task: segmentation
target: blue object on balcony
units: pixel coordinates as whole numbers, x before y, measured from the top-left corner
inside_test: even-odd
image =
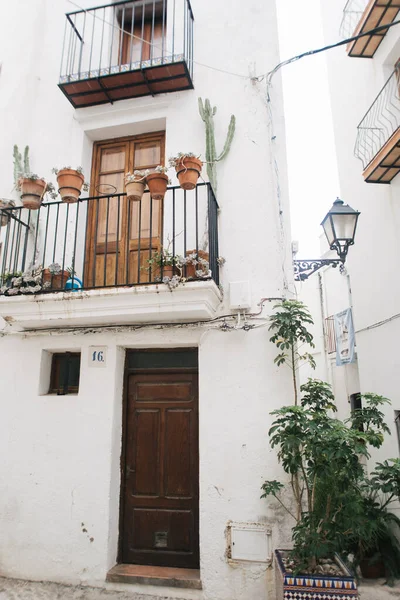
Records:
[[[76,291],[82,288],[83,287],[83,283],[82,282],[79,278],[75,277],[73,279],[71,278],[67,280],[65,286],[65,290],[69,290]]]

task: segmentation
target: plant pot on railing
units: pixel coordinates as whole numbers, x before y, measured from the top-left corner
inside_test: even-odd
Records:
[[[58,171],[57,174],[58,191],[64,203],[74,203],[78,201],[84,184],[84,176],[80,171],[68,168],[65,168]]]
[[[196,187],[199,177],[201,173],[203,163],[199,158],[192,156],[185,155],[175,160],[175,167],[180,186],[183,190],[192,190]]]
[[[15,206],[15,203],[11,200],[4,200],[0,199],[0,227],[6,226],[10,220],[10,215],[9,211],[5,212],[2,212],[1,209],[7,209],[11,208]]]
[[[31,210],[38,210],[42,203],[43,197],[45,193],[47,188],[47,184],[44,179],[24,177],[19,180],[19,188],[21,192],[21,200],[24,207]]]
[[[48,269],[43,269],[43,287],[49,290],[58,290],[63,289],[67,282],[70,278],[70,273],[65,270],[58,273],[53,273]]]
[[[125,177],[125,187],[128,200],[136,201],[140,201],[142,198],[145,190],[146,184],[146,177],[150,173],[147,171],[135,171],[133,175],[131,173],[127,173]]]
[[[153,199],[158,200],[162,200],[165,195],[169,181],[169,179],[166,173],[167,169],[163,167],[157,167],[155,171],[151,173],[146,176],[146,183],[149,189],[150,194]]]

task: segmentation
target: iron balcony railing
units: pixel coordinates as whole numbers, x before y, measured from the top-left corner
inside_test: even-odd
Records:
[[[345,6],[343,11],[343,15],[340,27],[340,35],[342,39],[346,39],[352,37],[370,0],[348,0]]]
[[[193,14],[189,0],[125,0],[69,13],[66,18],[60,75],[60,86],[66,95],[75,97],[92,94],[94,104],[101,91],[111,101],[126,97],[145,95],[142,88],[148,84],[148,93],[159,93],[163,91],[170,91],[166,82],[171,79],[188,78],[192,88],[193,62]],[[84,88],[76,84],[85,80],[94,80],[98,82]],[[189,85],[184,80],[181,85]]]
[[[398,64],[358,126],[358,130],[354,153],[356,157],[362,161],[364,170],[386,143],[399,128],[400,124],[400,97],[399,93],[400,79],[400,64]]]
[[[128,200],[125,194],[104,195],[80,199],[75,205],[58,202],[43,203],[38,211],[18,207],[0,210],[0,221],[3,225],[0,231],[0,293],[6,296],[57,291],[68,289],[86,289],[167,283],[171,288],[185,280],[199,281],[212,278],[219,285],[218,254],[218,206],[210,183],[199,183],[193,191],[185,191],[178,186],[168,187],[164,200],[153,199],[147,191],[140,201]]]

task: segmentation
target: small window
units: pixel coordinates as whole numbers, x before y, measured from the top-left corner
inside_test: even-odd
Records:
[[[80,376],[80,364],[81,354],[67,352],[53,354],[52,361],[50,384],[49,393],[55,393],[59,395],[71,394],[78,393]]]
[[[362,400],[361,395],[360,393],[350,394],[350,403],[351,413],[353,417],[357,417],[357,412],[355,411],[359,411],[362,410]],[[359,432],[360,431],[364,431],[363,425],[361,423],[358,427]]]

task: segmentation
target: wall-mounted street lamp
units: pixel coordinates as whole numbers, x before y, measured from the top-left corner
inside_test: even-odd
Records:
[[[360,213],[352,208],[337,197],[332,207],[324,218],[321,224],[324,230],[330,249],[336,251],[339,257],[338,259],[294,260],[294,276],[296,281],[302,281],[321,268],[330,265],[334,267],[343,266],[345,262],[349,246],[353,245],[358,219]]]

